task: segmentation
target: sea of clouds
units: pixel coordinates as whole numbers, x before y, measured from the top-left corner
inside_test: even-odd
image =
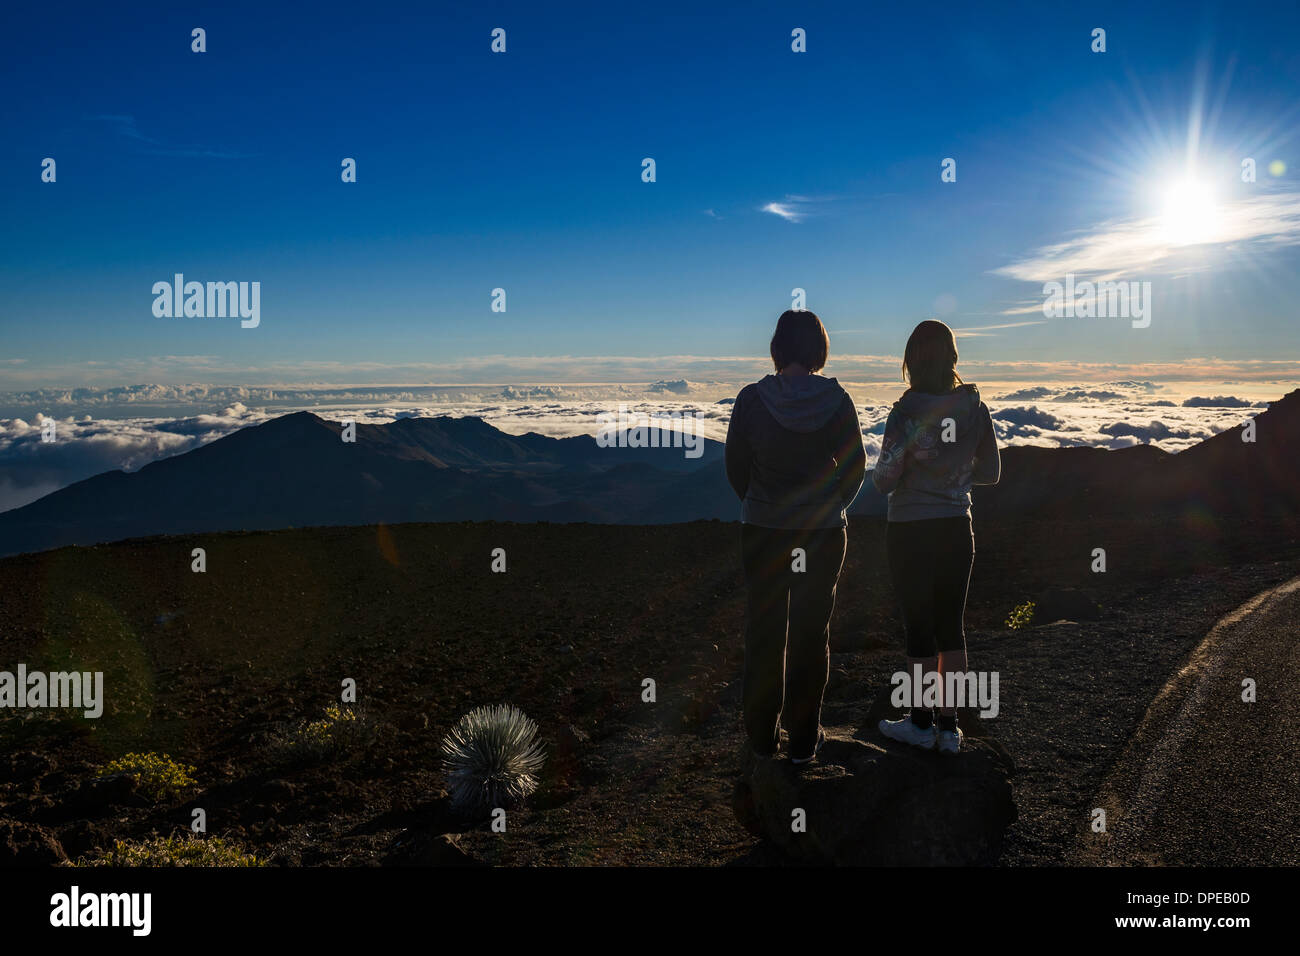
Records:
[[[134,471],[155,460],[183,453],[239,430],[294,411],[308,410],[328,419],[381,424],[408,416],[478,416],[509,433],[535,432],[553,437],[598,433],[601,414],[617,413],[620,406],[649,416],[673,412],[693,413],[704,436],[723,441],[738,384],[664,379],[646,384],[394,386],[271,386],[145,385],[111,388],[47,389],[0,393],[0,511],[22,506],[69,484],[108,470]],[[1193,383],[1162,384],[1132,380],[1084,384],[984,383],[981,388],[1003,444],[1118,448],[1145,442],[1175,453],[1240,423],[1295,386],[1281,382]],[[844,383],[856,400],[869,458],[875,460],[888,411],[901,390],[897,383]],[[52,418],[56,424],[56,442],[42,442],[42,428]]]

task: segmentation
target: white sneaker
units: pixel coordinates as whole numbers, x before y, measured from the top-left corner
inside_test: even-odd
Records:
[[[940,754],[949,755],[956,755],[960,750],[964,736],[959,726],[955,731],[941,730],[938,735],[936,748]]]
[[[879,731],[885,736],[893,740],[905,743],[925,749],[933,749],[936,745],[936,727],[932,724],[929,728],[921,729],[914,724],[909,716],[899,720],[881,720],[878,725]]]

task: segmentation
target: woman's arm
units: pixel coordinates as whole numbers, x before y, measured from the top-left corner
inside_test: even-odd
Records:
[[[983,430],[977,447],[972,480],[973,485],[990,485],[997,484],[1000,478],[1000,456],[995,429],[987,406],[981,403],[982,425]]]
[[[844,408],[839,418],[839,426],[837,430],[835,453],[838,495],[845,509],[849,507],[858,494],[864,482],[866,463],[865,450],[860,425],[855,406],[851,398],[846,394],[843,404]]]
[[[872,474],[872,481],[877,491],[883,494],[889,494],[896,488],[901,478],[905,467],[906,437],[903,433],[900,414],[896,408],[891,410],[886,422],[880,454]]]
[[[749,483],[752,458],[752,449],[746,437],[743,423],[745,402],[743,389],[733,405],[725,445],[725,467],[728,481],[739,498],[744,501]]]

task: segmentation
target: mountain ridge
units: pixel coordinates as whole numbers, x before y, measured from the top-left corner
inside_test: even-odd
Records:
[[[682,449],[601,447],[592,435],[553,438],[533,432],[513,436],[474,416],[405,417],[383,425],[357,424],[355,444],[341,441],[342,425],[303,410],[247,427],[189,452],[152,462],[135,472],[108,471],[75,483],[0,516],[0,556],[153,535],[358,524],[487,520],[657,524],[705,519],[738,520],[739,506],[725,476],[722,443],[702,438],[702,456],[688,459]],[[1008,513],[1053,518],[1075,513],[1118,514],[1140,510],[1257,517],[1300,514],[1300,485],[1286,451],[1300,443],[1300,392],[1297,388],[1254,418],[1255,442],[1241,441],[1242,424],[1175,455],[1145,444],[1117,450],[1015,446],[1003,449],[1003,481],[974,491],[977,513],[986,518]],[[883,516],[886,500],[867,482],[848,513],[858,518]]]

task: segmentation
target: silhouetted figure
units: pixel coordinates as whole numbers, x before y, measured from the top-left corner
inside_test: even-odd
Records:
[[[891,577],[904,619],[909,675],[926,677],[937,670],[940,678],[967,671],[963,617],[974,554],[970,492],[972,485],[998,483],[1001,459],[990,415],[975,385],[964,384],[955,369],[958,357],[953,331],[942,322],[930,320],[918,324],[906,344],[902,373],[910,386],[893,406],[886,423],[880,455],[871,478],[876,489],[889,495],[886,539]],[[954,755],[961,747],[955,696],[943,693],[937,723],[930,707],[914,706],[904,720],[880,722],[879,730],[892,739]]]
[[[828,336],[819,318],[810,311],[787,311],[780,317],[769,350],[777,372],[741,390],[734,404],[726,442],[726,468],[729,481],[742,502],[742,556],[747,589],[743,707],[749,746],[762,757],[776,753],[781,723],[787,729],[790,758],[799,764],[812,760],[821,743],[820,711],[829,671],[829,624],[846,546],[846,510],[863,484],[866,456],[854,402],[835,379],[817,375],[828,359]]]

